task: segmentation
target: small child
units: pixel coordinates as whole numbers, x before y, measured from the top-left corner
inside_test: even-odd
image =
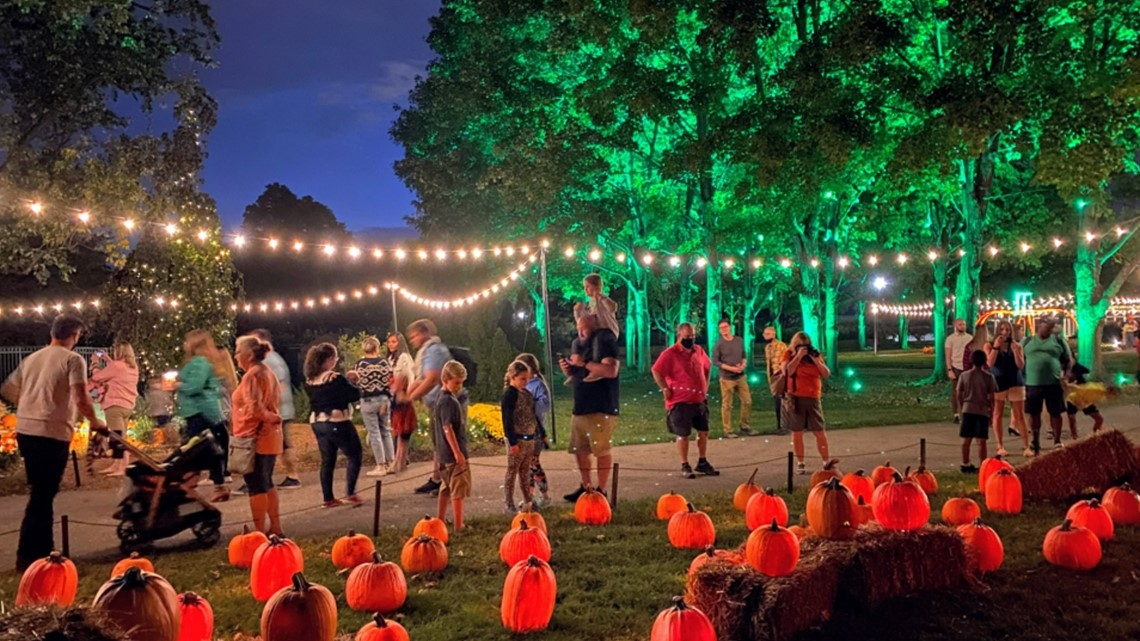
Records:
[[[960,436],[963,440],[962,447],[962,464],[960,468],[962,473],[978,473],[978,468],[972,465],[970,459],[970,450],[973,439],[978,439],[979,460],[984,461],[987,456],[987,440],[993,408],[994,396],[998,389],[995,377],[984,369],[987,361],[985,353],[979,349],[971,353],[969,362],[973,367],[960,375],[957,382],[959,399],[962,410]]]
[[[1095,403],[1114,394],[1114,389],[1098,383],[1089,383],[1086,378],[1090,370],[1078,362],[1074,362],[1067,378],[1066,410],[1071,437],[1074,441],[1079,437],[1076,422],[1076,417],[1078,410],[1083,411],[1085,415],[1093,418],[1093,434],[1097,433],[1103,425],[1104,419]]]
[[[452,360],[445,363],[441,371],[441,382],[442,392],[437,400],[433,417],[433,428],[435,435],[435,456],[440,468],[442,484],[439,489],[437,515],[440,520],[445,519],[449,501],[452,505],[455,530],[463,530],[463,499],[470,496],[472,479],[467,459],[467,392],[462,388],[468,374],[461,362]]]
[[[586,276],[583,281],[584,291],[589,300],[587,303],[577,303],[574,307],[574,315],[576,320],[583,315],[592,315],[596,317],[598,329],[610,329],[616,337],[620,336],[620,332],[616,314],[618,306],[616,302],[602,293],[603,282],[599,274],[594,273]]]
[[[173,401],[171,393],[164,389],[162,377],[152,377],[148,382],[145,398],[149,415],[157,429],[162,431],[164,443],[178,444],[181,439],[170,424],[173,407]]]
[[[516,359],[526,364],[530,368],[531,376],[526,388],[533,395],[535,402],[535,412],[538,422],[537,436],[535,440],[535,448],[530,471],[530,480],[533,487],[532,492],[532,500],[535,508],[550,504],[552,500],[549,490],[547,477],[540,461],[540,456],[542,451],[549,448],[545,426],[551,407],[551,393],[542,374],[537,358],[533,354],[527,353],[518,354]]]
[[[514,499],[514,488],[517,481],[523,493],[523,509],[532,507],[530,473],[538,427],[538,421],[535,411],[535,398],[527,388],[531,375],[530,369],[523,361],[515,360],[508,366],[505,376],[506,387],[501,402],[501,410],[505,436],[509,445],[508,461],[504,483],[505,501],[505,512],[512,514],[518,511]]]

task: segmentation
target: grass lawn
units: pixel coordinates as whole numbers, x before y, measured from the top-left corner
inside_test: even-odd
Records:
[[[1039,550],[1046,531],[1061,521],[1067,505],[1033,502],[1020,517],[986,517],[1004,539],[1005,566],[975,589],[923,595],[893,602],[874,612],[847,611],[841,606],[830,624],[802,636],[813,641],[837,641],[855,638],[950,641],[972,638],[1030,640],[1068,638],[1078,629],[1083,638],[1140,639],[1140,620],[1131,615],[1140,599],[1140,528],[1118,528],[1117,539],[1106,546],[1104,559],[1097,569],[1081,575],[1046,565]],[[555,640],[646,640],[655,614],[684,589],[684,571],[695,552],[674,550],[668,545],[664,524],[653,519],[653,500],[622,502],[611,525],[589,529],[573,521],[567,506],[546,511],[553,548],[552,565],[558,577],[558,600],[551,629],[533,638]],[[511,639],[499,624],[498,604],[506,569],[497,556],[498,541],[507,524],[506,517],[474,519],[472,530],[452,536],[449,567],[439,575],[409,577],[409,599],[399,618],[417,641]],[[226,566],[224,548],[170,553],[151,558],[178,591],[194,590],[213,603],[219,638],[257,630],[261,607],[248,593],[246,572]],[[330,588],[341,603],[339,631],[352,634],[367,618],[344,607],[342,579],[323,554],[330,548],[333,536],[299,541],[306,554],[306,576]],[[714,518],[721,547],[735,547],[748,536],[741,515],[732,509],[729,495],[690,497]],[[941,478],[941,493],[932,500],[935,521],[945,498],[976,490],[976,477],[949,474]],[[111,568],[109,562],[81,564],[80,602],[88,602]],[[397,559],[405,530],[385,529],[376,543],[379,551],[388,559]],[[0,578],[0,600],[10,606],[18,579],[12,572]],[[787,498],[795,520],[804,505],[805,491]]]

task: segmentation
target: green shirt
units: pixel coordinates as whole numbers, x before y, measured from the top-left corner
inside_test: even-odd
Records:
[[[178,415],[184,419],[200,414],[207,420],[217,424],[222,421],[219,392],[220,383],[209,361],[204,356],[194,356],[180,371],[178,377],[180,384],[177,397]]]
[[[1067,343],[1057,335],[1042,339],[1035,335],[1022,341],[1025,361],[1025,385],[1030,386],[1043,386],[1060,384],[1062,371],[1061,362],[1063,358],[1068,362],[1072,362],[1072,355]]]

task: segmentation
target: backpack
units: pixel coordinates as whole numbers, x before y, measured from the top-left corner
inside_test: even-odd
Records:
[[[471,388],[477,385],[478,377],[478,365],[472,357],[469,348],[461,347],[448,346],[451,359],[457,361],[463,365],[467,372],[467,378],[464,384],[466,387]]]

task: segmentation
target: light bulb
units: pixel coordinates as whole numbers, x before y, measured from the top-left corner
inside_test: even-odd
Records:
[[[86,211],[81,211],[77,216],[80,221],[85,224],[89,222],[91,218],[91,214]]]
[[[234,245],[240,248],[244,247],[246,243],[246,238],[242,235],[236,235],[234,241]]]
[[[355,246],[350,246],[347,251],[350,257],[354,259],[358,258],[361,254],[361,250]]]
[[[124,227],[128,230],[133,230],[136,224],[134,220],[127,218],[123,223]]]

